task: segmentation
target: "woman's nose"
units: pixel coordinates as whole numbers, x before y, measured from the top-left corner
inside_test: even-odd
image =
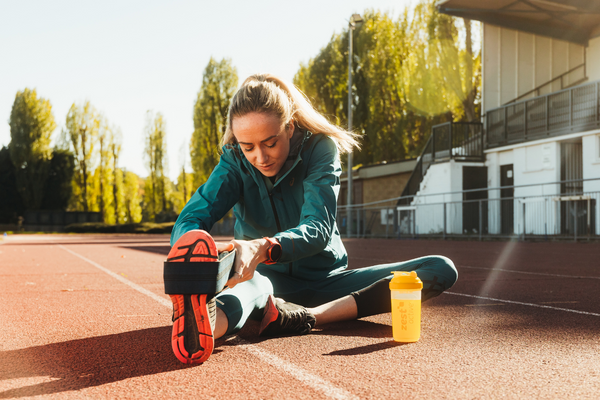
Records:
[[[268,157],[266,153],[266,152],[261,149],[258,149],[256,159],[257,159],[257,163],[262,165],[266,163],[268,161]]]

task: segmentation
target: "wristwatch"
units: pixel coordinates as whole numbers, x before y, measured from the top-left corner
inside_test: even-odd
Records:
[[[263,237],[268,241],[269,245],[267,252],[267,260],[263,264],[271,265],[277,263],[280,258],[282,254],[282,246],[275,238]]]

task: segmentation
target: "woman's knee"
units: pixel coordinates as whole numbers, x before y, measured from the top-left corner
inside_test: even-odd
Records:
[[[452,287],[456,282],[458,278],[458,272],[452,260],[445,256],[437,255],[436,256],[432,256],[435,260],[435,266],[437,273],[444,276],[446,283],[447,287],[445,289]]]

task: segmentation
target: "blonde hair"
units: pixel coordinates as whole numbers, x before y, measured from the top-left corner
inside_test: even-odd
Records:
[[[312,106],[306,97],[296,86],[270,74],[255,74],[246,79],[233,97],[230,104],[227,121],[227,127],[222,139],[222,145],[237,143],[232,128],[233,119],[253,112],[264,113],[269,113],[277,116],[283,125],[289,124],[292,120],[296,122],[297,126],[316,134],[324,134],[333,138],[340,153],[351,152],[353,147],[360,147],[358,141],[358,135],[341,128],[331,123]]]

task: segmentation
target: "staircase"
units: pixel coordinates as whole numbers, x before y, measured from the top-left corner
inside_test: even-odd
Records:
[[[485,159],[484,151],[483,128],[483,124],[475,122],[467,123],[456,123],[449,122],[437,125],[432,128],[432,132],[404,189],[402,193],[403,199],[399,200],[399,204],[408,204],[412,200],[409,196],[414,196],[419,190],[422,181],[430,165],[437,162],[448,161],[452,159],[459,161],[483,162]]]

